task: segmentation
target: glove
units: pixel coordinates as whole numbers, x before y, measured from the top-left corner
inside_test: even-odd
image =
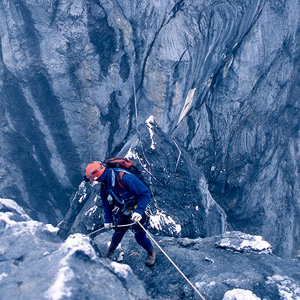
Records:
[[[113,223],[104,223],[104,228],[107,228],[108,229],[113,227]]]
[[[142,218],[141,214],[137,213],[138,212],[133,212],[132,217],[131,215],[131,220],[135,222],[139,222]]]

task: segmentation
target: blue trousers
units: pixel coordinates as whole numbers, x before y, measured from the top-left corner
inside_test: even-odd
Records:
[[[134,224],[132,228],[135,234],[135,238],[138,244],[143,247],[146,251],[150,253],[152,251],[153,247],[151,242],[147,237],[145,232],[138,224]],[[113,235],[111,243],[111,246],[115,248],[118,246],[125,234],[129,228],[129,226],[125,226],[127,227],[117,227]],[[121,215],[117,223],[117,225],[122,225],[129,224],[133,223],[129,216]],[[146,230],[149,224],[149,218],[144,214],[141,221],[140,222],[144,227]]]

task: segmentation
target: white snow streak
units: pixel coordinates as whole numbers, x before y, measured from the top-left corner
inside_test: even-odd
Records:
[[[223,300],[260,300],[262,299],[258,297],[250,291],[248,290],[238,289],[234,289],[230,291],[228,291],[226,292],[223,298]]]
[[[125,156],[125,158],[130,159],[134,158],[132,159],[138,159],[138,154],[132,150],[131,146],[130,148]]]
[[[84,217],[85,216],[91,217],[97,210],[97,206],[94,206],[92,207],[84,213]]]
[[[131,269],[128,265],[124,265],[116,262],[112,262],[111,265],[112,266],[115,273],[124,278],[126,278],[131,271]]]
[[[154,134],[153,129],[152,131],[153,125],[151,124],[155,123],[155,120],[153,115],[150,115],[148,119],[146,120],[146,124],[148,128],[150,134],[151,142],[152,140],[150,148],[154,150],[155,150],[155,144],[153,138]]]
[[[66,287],[65,283],[71,280],[74,276],[74,272],[67,266],[61,268],[58,272],[58,274],[56,280],[52,286],[45,292],[46,299],[57,300],[63,299],[63,297],[71,297],[72,293],[71,294],[71,289],[70,287]]]
[[[178,120],[177,125],[180,123],[187,113],[191,107],[193,102],[194,95],[196,90],[196,88],[192,88],[194,89],[190,89],[186,98],[185,103],[181,112],[180,116]]]
[[[3,208],[1,207],[6,206],[7,208],[15,210],[16,212],[23,216],[25,216],[29,218],[27,219],[31,219],[25,214],[25,212],[22,207],[21,207],[14,201],[10,199],[4,199],[0,198],[0,208]]]
[[[162,212],[161,211],[157,211],[155,215],[150,216],[150,227],[151,227],[159,231],[163,229],[163,225],[166,225],[175,227],[176,232],[178,235],[181,231],[181,229],[182,229],[180,224],[176,224],[176,222],[171,218],[173,217],[168,216]]]

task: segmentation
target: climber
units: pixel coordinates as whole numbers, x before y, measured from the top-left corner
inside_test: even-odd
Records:
[[[146,266],[151,267],[155,264],[156,253],[151,242],[147,237],[146,234],[138,224],[139,221],[146,229],[149,224],[149,218],[145,212],[150,199],[150,191],[136,176],[124,169],[115,169],[106,167],[105,163],[94,161],[87,165],[85,172],[85,180],[93,182],[97,181],[102,184],[100,192],[104,211],[104,228],[115,228],[110,245],[104,254],[103,257],[111,259],[116,249],[129,227],[130,226],[123,226],[117,227],[120,225],[132,224],[134,221],[133,229],[137,243],[143,247],[147,251]]]

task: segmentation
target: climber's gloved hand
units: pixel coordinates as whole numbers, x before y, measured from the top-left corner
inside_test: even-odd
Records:
[[[135,222],[139,222],[142,218],[141,214],[137,213],[138,212],[133,212],[132,217],[131,215],[131,220]]]
[[[104,228],[110,229],[108,228],[113,228],[113,223],[104,223]]]

